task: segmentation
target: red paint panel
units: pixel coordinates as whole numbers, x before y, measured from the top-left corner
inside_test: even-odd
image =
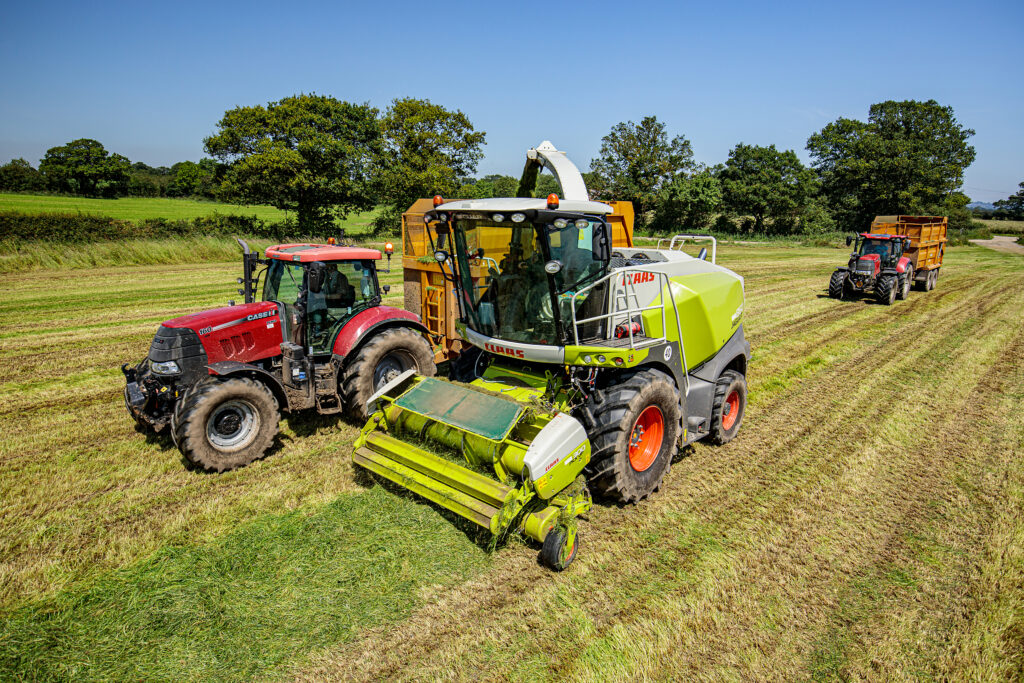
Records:
[[[378,250],[358,247],[347,247],[307,243],[295,243],[293,244],[284,244],[268,247],[265,252],[265,257],[292,262],[301,262],[351,260],[379,260],[382,256]],[[290,249],[294,251],[285,251]]]
[[[412,323],[417,329],[421,326],[419,317],[412,313],[401,309],[383,305],[369,308],[355,315],[343,328],[336,339],[333,348],[333,353],[340,356],[346,356],[369,330],[378,325],[392,320],[406,323]]]
[[[227,360],[250,362],[280,355],[280,345],[283,340],[281,323],[276,305],[272,302],[258,302],[214,309],[184,316],[165,322],[165,327],[190,328],[197,333],[211,363]]]

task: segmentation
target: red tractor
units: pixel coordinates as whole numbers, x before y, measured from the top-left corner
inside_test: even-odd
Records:
[[[914,280],[914,268],[912,259],[904,255],[904,251],[910,248],[911,239],[904,235],[862,233],[854,237],[846,237],[847,246],[855,245],[847,267],[839,267],[831,276],[828,289],[829,296],[837,299],[850,298],[854,293],[872,290],[876,299],[882,304],[891,305],[896,298],[907,299]]]
[[[243,252],[243,277],[238,279],[246,302],[167,320],[155,334],[148,357],[134,367],[122,366],[126,381],[124,393],[127,410],[142,427],[159,431],[168,426],[175,444],[189,462],[207,470],[222,471],[239,468],[261,457],[277,435],[280,411],[315,410],[322,415],[346,411],[357,420],[366,421],[366,401],[375,390],[409,369],[431,377],[436,371],[433,352],[420,319],[410,312],[381,304],[381,291],[388,293],[389,285],[379,286],[377,264],[380,250],[330,244],[284,244],[267,248],[264,260],[239,239]],[[255,301],[263,275],[262,301]],[[386,249],[389,265],[392,251],[390,243]]]

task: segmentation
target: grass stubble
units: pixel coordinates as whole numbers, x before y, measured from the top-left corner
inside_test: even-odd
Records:
[[[1013,257],[976,249],[952,249],[937,290],[887,308],[867,302],[835,302],[820,296],[837,251],[731,247],[720,258],[747,278],[747,333],[754,347],[750,407],[741,437],[722,449],[699,445],[679,460],[655,497],[635,507],[596,507],[584,527],[584,550],[570,571],[555,576],[537,566],[534,551],[517,545],[492,555],[433,508],[357,481],[347,452],[356,426],[315,416],[285,419],[280,445],[269,458],[237,472],[214,476],[187,471],[167,442],[135,433],[120,403],[119,363],[143,355],[156,325],[166,317],[223,303],[234,291],[235,264],[29,272],[9,277],[0,330],[0,468],[0,525],[0,678],[296,678],[300,679],[621,678],[1012,678],[1022,670],[1022,522],[1022,287],[1024,273]],[[396,272],[390,299],[402,301]]]

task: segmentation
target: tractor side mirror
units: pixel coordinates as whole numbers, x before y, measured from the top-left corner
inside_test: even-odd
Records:
[[[391,287],[392,286],[388,284],[384,284],[383,286],[382,284],[382,289],[385,295],[385,296],[389,294]]]
[[[311,293],[320,293],[326,279],[327,267],[324,262],[317,261],[310,264],[308,270],[308,288]]]
[[[699,252],[697,256],[698,260],[706,260],[708,251],[706,247],[702,247]]]
[[[852,237],[848,235],[845,239],[846,246],[848,247],[852,245],[853,239]]]
[[[909,250],[911,246],[911,242],[910,238],[906,238],[904,241],[904,251],[905,251]]]

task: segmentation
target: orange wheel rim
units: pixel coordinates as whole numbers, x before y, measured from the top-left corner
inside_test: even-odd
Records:
[[[665,425],[664,416],[657,406],[651,405],[644,409],[638,417],[633,426],[630,435],[628,448],[630,465],[635,471],[642,472],[650,468],[660,452],[664,437]]]
[[[730,430],[735,424],[738,418],[740,403],[738,392],[734,390],[727,397],[723,407],[722,424],[723,429]]]

